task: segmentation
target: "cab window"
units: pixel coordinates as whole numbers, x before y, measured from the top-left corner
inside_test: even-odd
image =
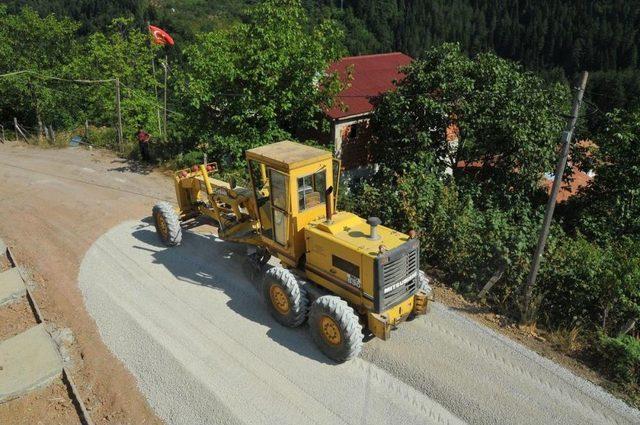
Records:
[[[325,169],[320,171],[297,179],[298,189],[298,208],[300,212],[325,202],[326,178],[326,173]]]

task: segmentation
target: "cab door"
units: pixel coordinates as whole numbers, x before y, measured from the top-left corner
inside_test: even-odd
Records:
[[[289,191],[288,189],[289,175],[271,168],[268,171],[270,187],[271,219],[273,226],[273,231],[270,238],[284,248],[288,248],[289,218]]]
[[[269,245],[273,245],[277,250],[284,251],[288,250],[289,224],[289,175],[280,171],[268,167],[263,163],[253,160],[248,163],[252,183],[258,221],[261,235]]]

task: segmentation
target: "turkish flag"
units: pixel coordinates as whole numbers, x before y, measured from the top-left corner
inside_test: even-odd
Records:
[[[174,41],[172,37],[165,31],[155,26],[149,25],[148,28],[153,38],[153,42],[160,45],[164,45],[168,44],[172,46],[174,45]]]

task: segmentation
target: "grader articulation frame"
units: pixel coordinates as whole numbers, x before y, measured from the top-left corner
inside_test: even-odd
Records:
[[[357,356],[361,349],[365,330],[384,340],[390,338],[390,331],[407,318],[426,313],[428,304],[433,299],[426,277],[420,270],[418,240],[413,231],[408,235],[380,225],[380,220],[374,217],[365,220],[349,212],[336,212],[335,191],[339,181],[340,163],[325,150],[287,141],[247,150],[251,188],[238,187],[234,181],[226,182],[212,177],[218,171],[216,163],[204,164],[175,173],[175,188],[179,207],[177,212],[167,203],[157,204],[152,211],[157,230],[165,245],[175,245],[181,242],[181,223],[199,216],[207,216],[216,221],[221,239],[248,244],[251,262],[265,272],[261,290],[269,310],[278,322],[289,327],[299,326],[308,319],[313,339],[322,351],[335,361],[342,362]],[[280,265],[267,268],[266,264],[272,255],[280,259]]]

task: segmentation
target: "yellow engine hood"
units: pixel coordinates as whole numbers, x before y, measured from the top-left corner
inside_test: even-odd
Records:
[[[409,240],[409,236],[397,231],[381,225],[377,226],[378,240],[373,240],[369,239],[370,233],[370,227],[366,220],[350,212],[341,211],[333,215],[332,223],[326,223],[324,218],[311,222],[308,226],[318,231],[326,232],[332,235],[338,240],[348,245],[366,255],[374,257],[378,254],[380,245],[384,245],[389,250],[394,249]]]

